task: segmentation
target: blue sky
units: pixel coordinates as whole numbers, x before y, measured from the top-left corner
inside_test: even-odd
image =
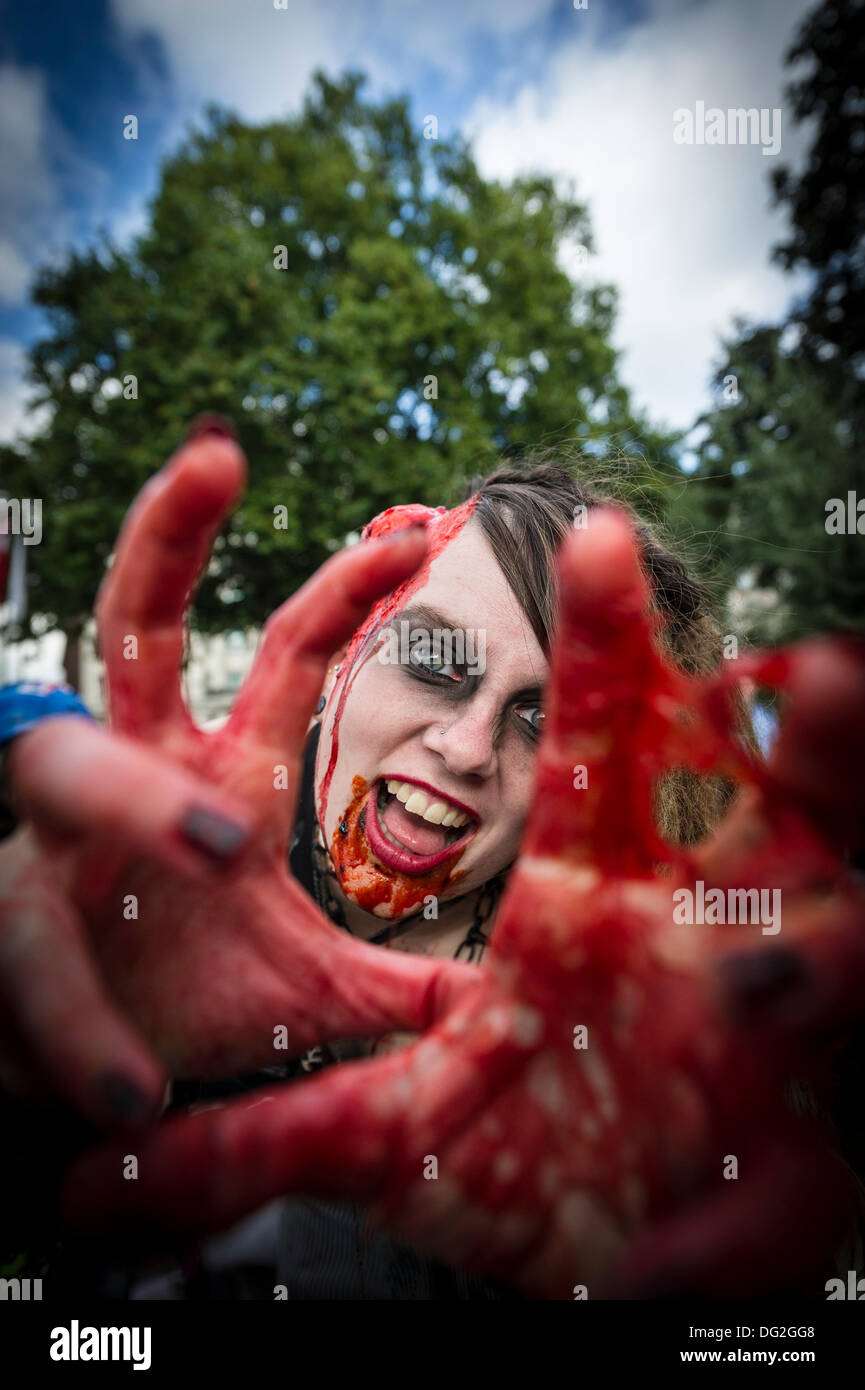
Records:
[[[785,230],[781,214],[769,206],[769,171],[778,162],[755,146],[687,147],[672,142],[672,112],[696,105],[782,108],[782,56],[811,0],[589,0],[584,10],[567,0],[292,0],[282,11],[266,0],[50,0],[29,6],[0,0],[0,431],[5,438],[26,424],[23,350],[39,329],[39,315],[26,301],[33,268],[93,239],[101,225],[122,242],[140,228],[161,160],[208,101],[231,106],[250,119],[270,119],[298,110],[316,66],[334,75],[350,66],[368,72],[373,96],[408,92],[416,118],[436,113],[443,135],[458,127],[470,136],[483,174],[505,178],[532,168],[572,181],[589,204],[599,252],[582,272],[616,283],[622,297],[616,341],[623,351],[622,374],[639,404],[657,421],[686,427],[709,402],[709,377],[719,338],[738,313],[769,319],[781,316],[797,284],[769,264],[770,248]],[[785,122],[780,161],[796,163],[804,138]],[[138,115],[139,140],[122,139],[122,118]]]

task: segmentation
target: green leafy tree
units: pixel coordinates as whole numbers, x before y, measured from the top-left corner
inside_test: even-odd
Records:
[[[805,64],[805,74],[788,85],[787,96],[797,122],[814,122],[814,134],[803,168],[795,173],[785,166],[775,171],[772,178],[776,200],[787,207],[792,222],[789,237],[775,249],[775,258],[787,269],[807,269],[814,277],[809,293],[791,316],[805,331],[804,349],[825,363],[840,358],[845,371],[839,374],[849,386],[843,402],[856,417],[860,444],[865,436],[865,395],[860,388],[865,371],[865,0],[828,0],[808,15],[787,57],[788,64]]]
[[[234,417],[251,465],[250,488],[221,538],[198,602],[197,621],[206,629],[256,625],[376,511],[399,500],[457,501],[469,475],[540,441],[603,451],[610,443],[661,508],[666,483],[640,460],[670,459],[670,439],[655,435],[632,410],[610,341],[616,298],[611,287],[571,279],[559,265],[563,247],[592,247],[586,208],[541,176],[507,183],[483,180],[463,140],[440,141],[429,123],[414,129],[404,98],[376,105],[363,100],[359,74],[332,83],[320,73],[297,120],[252,126],[215,107],[164,167],[147,228],[127,254],[105,241],[39,277],[34,295],[49,317],[50,331],[32,350],[32,379],[54,414],[43,436],[5,452],[0,464],[14,491],[44,498],[44,542],[33,553],[32,613],[75,638],[87,616],[125,506],[159,460],[175,448],[190,417],[210,409]]]
[[[698,466],[675,513],[701,536],[718,579],[731,597],[731,614],[754,638],[791,638],[822,629],[861,630],[865,622],[865,534],[854,531],[827,533],[827,505],[832,498],[865,500],[865,217],[865,0],[828,0],[806,17],[786,60],[805,69],[786,91],[796,120],[811,122],[811,143],[799,173],[783,167],[773,175],[774,193],[790,214],[790,233],[773,255],[787,268],[810,271],[809,291],[794,305],[785,324],[775,328],[739,321],[718,366],[718,404],[698,422],[704,428]]]
[[[826,503],[831,497],[846,500],[858,460],[824,375],[814,373],[790,330],[740,324],[715,379],[720,403],[704,420],[710,430],[698,449],[699,464],[686,485],[678,513],[696,535],[705,568],[728,595],[728,620],[732,629],[760,642],[794,639],[812,632],[854,628],[865,609],[865,535],[828,533]]]

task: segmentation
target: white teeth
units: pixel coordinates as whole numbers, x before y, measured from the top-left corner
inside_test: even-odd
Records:
[[[396,779],[387,779],[386,785],[388,793],[397,797],[405,806],[407,811],[420,816],[428,822],[446,827],[461,827],[467,824],[470,819],[469,815],[458,810],[445,801],[429,797],[425,792],[408,782],[400,782]]]

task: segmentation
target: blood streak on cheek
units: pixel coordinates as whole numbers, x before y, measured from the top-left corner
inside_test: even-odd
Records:
[[[454,871],[454,860],[420,877],[401,875],[380,865],[374,860],[365,833],[365,809],[369,786],[362,777],[355,776],[352,781],[352,800],[341,822],[346,828],[345,834],[337,827],[331,843],[331,858],[343,891],[364,910],[374,914],[376,907],[388,904],[388,916],[396,920],[411,909],[420,906],[429,894],[440,898],[445,890],[455,885],[465,876],[463,871]]]
[[[426,583],[431,564],[460,532],[473,513],[478,501],[477,495],[454,509],[424,507],[420,504],[408,504],[387,509],[369,523],[362,533],[362,540],[377,539],[414,525],[425,525],[428,537],[428,550],[423,565],[406,581],[374,605],[365,623],[357,629],[346,651],[342,683],[333,720],[329,761],[319,790],[317,808],[319,824],[325,826],[329,794],[339,750],[339,731],[349,691],[362,664],[360,657],[372,639],[406,603],[409,597]]]

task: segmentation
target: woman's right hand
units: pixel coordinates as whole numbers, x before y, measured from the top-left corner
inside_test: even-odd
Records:
[[[145,1121],[161,1109],[166,1070],[173,1075],[227,1075],[280,1061],[334,1037],[374,1037],[395,1028],[423,1031],[477,977],[470,967],[387,952],[353,939],[330,925],[286,868],[287,848],[296,809],[303,745],[329,657],[357,628],[373,601],[411,574],[426,553],[423,534],[416,528],[385,541],[368,542],[338,555],[270,618],[254,666],[226,724],[213,734],[196,727],[184,703],[179,680],[187,603],[221,521],[242,486],[246,466],[239,447],[225,435],[199,434],[184,445],[140,494],[127,519],[96,608],[112,726],[111,734],[73,716],[46,720],[16,740],[9,758],[13,787],[26,822],[0,849],[0,1073],[13,1088],[46,1082],[100,1128]]]

